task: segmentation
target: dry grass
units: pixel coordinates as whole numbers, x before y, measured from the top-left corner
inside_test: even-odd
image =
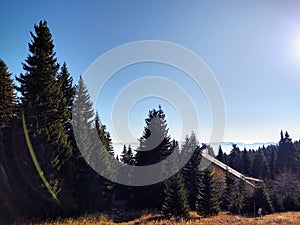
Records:
[[[300,225],[300,212],[295,212],[279,213],[265,216],[261,218],[247,218],[239,216],[234,216],[229,214],[225,212],[221,212],[218,216],[207,218],[202,218],[195,213],[196,212],[191,212],[190,219],[186,220],[173,218],[165,219],[160,213],[156,212],[149,212],[145,211],[139,213],[141,216],[128,222],[118,223],[114,222],[112,216],[105,216],[101,214],[90,215],[76,219],[69,219],[54,221],[47,221],[34,225],[112,225],[114,224],[131,225],[191,225],[195,224],[200,225],[276,225],[280,224],[287,225]]]

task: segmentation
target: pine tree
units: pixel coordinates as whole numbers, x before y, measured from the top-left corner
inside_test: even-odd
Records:
[[[163,163],[163,172],[167,173],[168,174],[175,174],[177,173],[179,168],[178,169],[178,165],[180,158],[180,150],[179,146],[178,141],[177,141],[173,139],[172,141],[171,148],[172,155],[169,156],[168,160]]]
[[[213,174],[210,169],[208,169],[203,172],[202,173],[199,182],[199,192],[197,198],[197,203],[196,207],[198,215],[207,216],[217,215],[220,210],[220,196],[216,186],[215,178]]]
[[[145,119],[146,125],[143,134],[139,141],[140,142],[135,156],[136,166],[145,166],[154,164],[159,162],[163,160],[171,154],[171,143],[166,120],[165,115],[160,105],[158,110],[154,109],[149,111],[148,118]],[[136,201],[139,207],[146,208],[144,207],[153,208],[161,208],[163,197],[163,183],[159,183],[148,186],[136,188]],[[161,172],[157,173],[158,178],[162,176],[164,172],[162,167]],[[145,174],[145,177],[152,175],[150,174]]]
[[[286,131],[285,135],[283,135],[283,131],[281,131],[281,138],[279,143],[279,147],[277,160],[276,162],[277,168],[277,172],[281,172],[286,171],[290,169],[294,166],[294,160],[293,156],[295,152],[294,146],[293,145],[292,140],[289,136],[288,132]]]
[[[16,80],[22,84],[18,89],[21,93],[22,106],[25,110],[27,123],[35,130],[39,130],[48,126],[50,114],[51,115],[51,119],[55,121],[60,116],[58,110],[58,102],[60,90],[59,91],[60,84],[55,80],[58,72],[59,66],[55,57],[54,46],[51,34],[46,21],[41,21],[39,24],[34,26],[35,32],[37,34],[30,33],[33,40],[29,45],[30,54],[23,65],[23,69],[27,72],[25,74],[21,74],[19,78],[18,76]]]
[[[127,154],[127,159],[126,164],[130,165],[134,165],[135,164],[133,152],[131,147],[129,144]]]
[[[93,156],[94,160],[95,160],[99,161],[95,164],[102,166],[100,167],[105,167],[106,178],[113,179],[113,176],[117,176],[117,172],[118,168],[115,168],[111,165],[110,160],[114,156],[114,152],[112,144],[112,140],[110,136],[110,133],[106,130],[106,126],[101,123],[100,118],[98,113],[97,111],[95,118],[95,128],[102,144],[97,147],[98,149],[92,153],[96,153],[100,156]],[[106,185],[110,190],[113,188],[113,183],[107,180]],[[109,153],[110,154],[105,154],[105,153]]]
[[[74,98],[73,108],[72,112],[73,120],[73,128],[76,139],[77,146],[88,163],[94,168],[98,162],[99,158],[95,155],[99,151],[94,151],[96,147],[95,144],[96,139],[93,135],[93,126],[95,122],[93,106],[86,86],[81,76],[79,79],[78,85],[76,85],[76,90]],[[97,129],[97,123],[96,125],[96,131]]]
[[[13,157],[12,152],[12,133],[11,126],[14,114],[15,105],[14,103],[15,99],[14,90],[14,85],[7,67],[5,63],[0,58],[0,167],[1,165],[0,180],[0,217],[4,220],[9,218],[10,213],[6,206],[11,204],[10,203],[12,193],[10,193],[16,189],[12,190],[10,186],[11,184],[9,181],[14,173]]]
[[[110,136],[110,134],[106,129],[106,125],[103,125],[100,120],[100,118],[98,112],[96,112],[95,121],[95,127],[97,131],[101,141],[106,150],[113,156],[114,156],[114,152],[112,144],[112,140]]]
[[[294,170],[298,172],[299,175],[300,173],[300,140],[296,141],[294,143],[294,161],[295,163]],[[299,197],[299,210],[300,208],[300,195]]]
[[[294,172],[290,170],[288,171],[277,174],[276,175],[274,181],[273,179],[271,185],[272,183],[273,188],[271,189],[272,191],[272,199],[275,199],[274,206],[277,209],[288,211],[295,210],[297,209],[297,202],[299,198],[300,194],[299,192],[300,184],[299,174],[296,171]]]
[[[255,190],[255,192],[253,198],[253,199],[257,208],[262,208],[263,215],[264,214],[269,214],[273,212],[274,211],[269,195],[267,188],[264,183],[263,185],[259,185]]]
[[[30,53],[27,58],[23,66],[25,73],[20,75],[17,80],[20,84],[19,90],[21,94],[21,107],[25,113],[25,117],[30,136],[33,137],[34,148],[41,166],[45,175],[49,180],[53,189],[57,194],[63,189],[65,181],[68,178],[63,176],[64,164],[68,161],[72,154],[72,150],[67,133],[61,120],[59,98],[60,100],[60,85],[56,78],[59,69],[59,65],[55,56],[54,47],[52,36],[46,21],[40,21],[40,23],[34,26],[35,34],[31,32],[32,41],[28,44]],[[71,203],[63,201],[63,205],[65,204],[72,208]],[[65,193],[62,198],[68,193]]]
[[[134,157],[131,146],[129,144],[128,149],[128,151],[126,145],[124,145],[123,150],[121,156],[121,162],[122,162],[129,165],[133,165],[135,164],[134,159]]]
[[[242,153],[242,163],[243,161],[242,168],[242,173],[247,176],[250,176],[251,172],[252,165],[250,164],[252,163],[251,160],[249,152],[245,149],[247,148],[245,148]]]
[[[246,189],[246,185],[245,180],[241,179],[237,181],[235,179],[233,175],[228,172],[226,172],[226,184],[225,195],[223,199],[224,200],[223,205],[224,205],[224,209],[229,211],[233,214],[237,214],[246,213],[249,211],[249,207],[253,207],[252,206],[250,202],[250,194]]]
[[[231,201],[228,206],[229,211],[233,214],[237,214],[240,215],[243,211],[244,210],[246,205],[246,201],[248,196],[245,185],[245,180],[241,179],[240,179],[237,184],[235,184],[232,190],[231,195]]]
[[[225,163],[224,155],[221,145],[219,145],[218,153],[216,157],[216,159],[217,159],[222,162]]]
[[[276,146],[268,146],[269,150],[270,148],[271,153],[269,162],[270,178],[273,179],[275,178],[276,170],[276,157],[277,151]]]
[[[10,131],[11,124],[14,114],[15,106],[15,102],[14,85],[7,67],[5,63],[0,58],[0,82],[1,80],[0,89],[0,164],[1,162],[1,158],[3,159],[5,157],[1,157],[1,155],[5,153],[9,155],[11,150],[10,149],[9,145],[10,145],[9,141],[11,137],[11,129]]]
[[[167,157],[170,153],[171,142],[168,133],[167,123],[165,119],[165,115],[160,105],[158,110],[154,109],[150,111],[148,117],[145,121],[146,122],[146,126],[144,130],[143,135],[140,139],[140,145],[137,151],[136,156],[136,160],[137,166],[144,166],[154,164],[159,162]]]
[[[134,198],[135,194],[134,189],[132,186],[129,186],[117,184],[115,190],[116,188],[116,198],[119,199],[126,200],[128,205],[130,205],[134,204]],[[128,151],[126,145],[124,145],[123,150],[121,154],[120,161],[125,164],[128,165],[133,165],[135,164],[134,157],[131,146],[129,144],[128,149]],[[122,170],[122,166],[119,170],[118,176],[120,176],[121,180],[125,175],[128,182],[129,183],[131,182],[132,172],[133,169],[129,170],[128,173],[124,174],[124,171],[119,171]]]
[[[191,210],[195,210],[196,208],[196,204],[198,192],[198,184],[200,171],[198,166],[200,165],[201,157],[201,150],[199,146],[194,132],[192,132],[190,137],[187,136],[185,142],[182,146],[182,148],[180,158],[184,158],[188,157],[185,154],[193,152],[193,153],[187,164],[186,164],[182,170],[183,175],[188,194],[189,205],[190,205]]]
[[[123,150],[121,154],[121,162],[126,163],[127,159],[127,148],[125,144],[123,147]]]
[[[241,165],[242,163],[241,152],[239,148],[238,148],[236,144],[232,144],[233,149],[231,151],[229,157],[229,166],[233,168],[238,171],[241,171],[242,169],[242,165]]]
[[[60,111],[61,119],[64,125],[65,129],[65,130],[69,131],[69,135],[72,135],[72,127],[71,123],[72,117],[72,107],[75,93],[75,89],[73,86],[73,79],[68,71],[66,63],[65,62],[61,68],[61,72],[58,74],[57,79],[59,83],[60,87]]]
[[[253,161],[252,175],[255,177],[260,178],[267,178],[269,174],[267,162],[264,154],[262,149],[260,147],[257,152],[255,154]]]
[[[231,174],[227,171],[226,170],[225,178],[226,186],[225,191],[225,195],[223,199],[224,201],[223,203],[225,211],[226,210],[230,210],[230,205],[235,201],[234,197],[234,193],[236,190],[235,178],[234,178],[232,174]]]
[[[183,178],[181,174],[182,173],[177,173],[177,174],[168,179],[164,184],[164,193],[165,195],[164,200],[162,206],[162,211],[164,215],[169,216],[176,215],[174,216],[188,217],[189,213],[189,208],[186,190],[184,184]]]
[[[2,129],[9,126],[12,118],[13,118],[15,105],[14,103],[15,99],[14,88],[13,80],[11,79],[11,75],[8,71],[8,69],[5,63],[5,62],[0,59],[0,79],[1,83],[0,88],[0,129]]]
[[[78,195],[79,207],[82,211],[99,209],[109,207],[110,205],[112,194],[111,189],[112,189],[110,181],[98,175],[91,167],[97,171],[102,171],[107,177],[111,177],[111,168],[108,159],[109,155],[104,145],[99,143],[101,128],[99,117],[94,118],[94,112],[92,103],[86,86],[82,77],[80,77],[75,93],[73,105],[73,127],[77,145],[78,147],[78,151],[76,156],[74,156],[79,167],[78,175],[76,179],[76,187]],[[89,186],[85,185],[89,182]],[[86,164],[87,161],[89,165]]]
[[[78,166],[77,175],[74,179],[75,189],[77,193],[76,199],[78,206],[78,211],[92,210],[95,204],[94,200],[89,197],[92,190],[93,192],[94,183],[93,179],[95,176],[90,166],[94,168],[97,161],[97,156],[93,157],[95,146],[92,139],[92,128],[94,121],[94,113],[93,108],[87,88],[84,83],[84,82],[81,76],[78,83],[75,88],[74,100],[73,104],[72,113],[72,122],[74,134],[76,138],[76,149],[74,159]],[[88,189],[86,183],[90,184]],[[102,187],[99,185],[99,190]]]

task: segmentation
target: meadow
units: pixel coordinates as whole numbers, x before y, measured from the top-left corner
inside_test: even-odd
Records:
[[[194,224],[201,225],[275,225],[279,224],[290,225],[300,225],[300,212],[290,212],[278,213],[264,216],[260,218],[250,218],[239,216],[231,215],[230,213],[224,212],[219,213],[219,215],[207,218],[203,218],[199,216],[193,212],[190,213],[190,218],[186,220],[182,219],[175,218],[171,218],[167,219],[162,215],[158,212],[141,211],[137,213],[138,217],[133,219],[126,222],[116,222],[119,218],[112,215],[96,214],[83,216],[76,219],[59,219],[55,221],[47,221],[36,223],[28,223],[34,225],[112,225],[116,224],[129,225],[163,225],[167,224],[178,225],[190,225]],[[127,217],[134,216],[128,212]]]

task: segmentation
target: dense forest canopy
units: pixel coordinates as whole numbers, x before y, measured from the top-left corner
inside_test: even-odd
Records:
[[[41,217],[75,216],[90,212],[98,212],[115,208],[115,201],[122,200],[127,208],[142,209],[154,208],[162,211],[165,216],[173,215],[187,217],[191,209],[203,216],[216,215],[221,210],[227,210],[234,214],[253,215],[253,205],[262,209],[264,214],[283,211],[300,210],[300,141],[293,141],[287,132],[281,131],[278,144],[252,149],[241,149],[234,144],[230,153],[226,155],[220,146],[216,158],[227,165],[247,176],[262,179],[263,183],[258,184],[254,190],[250,190],[243,179],[237,179],[229,173],[211,165],[203,171],[198,168],[202,159],[201,151],[210,146],[200,145],[194,132],[188,135],[181,146],[170,136],[163,106],[151,109],[145,121],[144,131],[139,140],[139,145],[137,149],[125,145],[120,156],[115,155],[110,134],[105,125],[101,122],[99,114],[95,111],[83,78],[75,85],[66,63],[60,64],[57,60],[52,35],[46,21],[41,21],[33,27],[28,56],[22,64],[24,72],[16,77],[17,87],[4,61],[0,61],[0,222],[4,222]],[[180,171],[175,171],[175,175],[164,181],[153,185],[136,187],[121,185],[101,176],[92,169],[100,162],[113,176],[121,176],[122,165],[145,166],[160,162],[172,155],[170,162],[174,166],[193,150],[192,157]],[[93,142],[90,131],[95,131],[104,145],[100,147]],[[151,145],[149,139],[153,134],[159,142],[151,151],[143,151]],[[117,158],[121,166],[116,168],[109,164],[108,154]],[[77,134],[82,141],[77,144],[72,128],[76,127],[85,127]],[[86,149],[83,157],[80,149],[82,145]],[[79,106],[77,111],[72,109],[73,105]],[[161,173],[164,173],[166,168],[162,167]]]

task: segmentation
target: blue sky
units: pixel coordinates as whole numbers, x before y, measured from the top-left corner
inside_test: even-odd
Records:
[[[57,56],[60,63],[66,62],[75,81],[83,74],[92,62],[107,51],[125,43],[143,40],[160,40],[173,42],[186,47],[201,57],[215,74],[223,93],[226,106],[226,128],[223,141],[247,142],[245,143],[278,141],[280,129],[288,130],[293,139],[300,139],[300,5],[299,1],[193,1],[52,1],[45,2],[37,1],[14,1],[2,0],[0,10],[0,58],[6,62],[11,73],[18,75],[22,70],[21,64],[27,57],[30,38],[29,31],[33,31],[33,24],[46,19],[53,35]],[[209,106],[203,93],[195,87],[188,77],[178,70],[167,66],[150,64],[136,65],[120,71],[112,77],[101,92],[97,105],[102,121],[106,123],[114,139],[123,142],[131,141],[141,135],[148,110],[161,104],[166,113],[171,135],[180,140],[180,116],[173,105],[159,98],[145,98],[138,102],[129,113],[128,118],[132,134],[118,135],[111,122],[111,108],[118,93],[125,86],[136,79],[146,76],[159,76],[170,79],[180,85],[191,97],[200,115],[198,136],[200,140],[208,141],[212,120]]]

